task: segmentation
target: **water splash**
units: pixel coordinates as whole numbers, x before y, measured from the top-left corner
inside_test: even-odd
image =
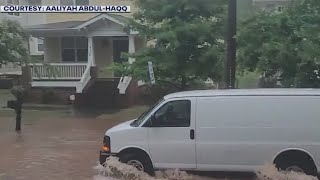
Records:
[[[264,166],[256,172],[257,178],[257,179],[262,180],[318,180],[317,177],[310,176],[300,173],[294,172],[290,172],[278,171],[276,167],[274,165],[270,164],[267,164]]]
[[[200,177],[191,175],[184,171],[181,171],[177,169],[172,170],[161,171],[157,171],[155,177],[152,177],[145,173],[137,170],[135,167],[127,165],[122,163],[115,157],[110,157],[107,161],[105,167],[99,165],[94,168],[99,171],[98,175],[94,177],[94,180],[196,180],[207,179],[209,178]],[[317,177],[309,176],[300,173],[294,172],[279,172],[273,164],[267,164],[261,168],[256,172],[257,180],[317,180]],[[209,179],[214,180],[214,177]]]
[[[172,170],[160,171],[156,172],[156,176],[152,177],[145,173],[137,170],[135,167],[121,163],[116,157],[110,157],[107,161],[105,165],[105,167],[100,165],[99,165],[94,168],[99,171],[99,175],[95,176],[94,180],[144,180],[189,180],[193,179],[192,176],[187,174],[186,172],[177,170],[178,169]]]

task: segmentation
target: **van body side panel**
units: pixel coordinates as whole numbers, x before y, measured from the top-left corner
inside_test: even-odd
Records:
[[[197,102],[197,109],[196,146],[197,170],[240,171],[253,171],[266,163],[272,163],[273,158],[284,149],[299,148],[304,150],[312,155],[317,166],[319,166],[320,154],[320,96],[218,96],[216,97],[198,97]]]
[[[165,104],[171,101],[182,100],[190,100],[191,104],[190,127],[143,127],[148,130],[148,140],[149,148],[153,164],[155,169],[179,168],[180,169],[190,169],[192,170],[196,168],[195,139],[190,139],[190,130],[195,128],[195,114],[194,110],[196,103],[196,98],[183,98],[179,99],[172,99],[168,101],[162,102]],[[162,105],[158,107],[158,109],[162,107]]]

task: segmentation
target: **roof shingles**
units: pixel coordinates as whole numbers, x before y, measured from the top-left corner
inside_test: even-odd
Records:
[[[74,28],[81,24],[85,22],[86,21],[68,21],[64,22],[52,23],[46,24],[42,24],[30,26],[24,27],[27,29],[63,29]]]
[[[71,29],[75,28],[80,25],[90,20],[91,19],[84,21],[69,21],[54,23],[42,24],[30,26],[23,27],[26,29],[29,30],[52,30],[67,29]],[[106,14],[109,16],[121,22],[126,23],[130,20],[128,19],[130,18],[115,14]],[[103,14],[101,14],[97,16],[101,16]]]

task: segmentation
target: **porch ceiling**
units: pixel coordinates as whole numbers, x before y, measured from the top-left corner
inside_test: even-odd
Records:
[[[98,26],[103,26],[106,31],[113,32],[109,34],[117,34],[121,35],[132,34],[137,34],[137,32],[131,31],[127,33],[123,31],[123,27],[128,20],[129,19],[121,15],[109,14],[101,14],[86,21],[70,21],[54,23],[44,24],[29,26],[24,27],[26,31],[33,36],[38,37],[62,36],[81,36],[93,34],[94,35],[96,30],[99,30]],[[117,29],[113,28],[114,26],[122,27]],[[109,24],[113,24],[113,26]]]

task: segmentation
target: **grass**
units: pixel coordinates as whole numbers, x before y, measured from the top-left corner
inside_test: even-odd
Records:
[[[3,117],[10,117],[14,118],[16,114],[15,115],[15,111],[11,109],[5,108],[7,105],[7,101],[10,100],[15,100],[15,98],[11,93],[9,89],[0,89],[0,118]],[[62,113],[58,113],[55,111],[47,111],[29,110],[25,110],[25,108],[22,112],[22,117],[28,119],[37,119],[47,117],[49,116],[54,117],[58,115],[56,114],[64,114]]]
[[[3,117],[15,117],[15,113],[14,110],[6,108],[8,99],[9,100],[15,100],[15,97],[11,94],[11,90],[9,89],[0,89],[0,118]],[[47,117],[56,117],[58,113],[59,114],[63,115],[67,114],[63,111],[62,110],[57,113],[57,110],[54,111],[50,110],[37,110],[23,109],[22,112],[22,117],[25,118],[35,119],[39,119],[38,117],[42,118]]]
[[[52,111],[34,110],[27,110],[23,109],[22,112],[22,118],[29,119],[36,119],[50,117],[58,117],[56,118],[62,117],[67,115],[67,112],[61,111],[61,112],[56,111]],[[15,117],[16,115],[14,110],[10,109],[0,109],[0,118],[3,117]]]
[[[10,90],[6,89],[0,89],[0,108],[4,107],[5,106],[6,106],[8,100],[12,100],[15,99],[13,95],[11,94]]]
[[[11,95],[11,93],[9,89],[0,89],[0,97],[7,96],[7,95]]]
[[[97,117],[97,119],[115,119],[122,118],[129,119],[136,118],[142,113],[146,110],[147,110],[148,106],[135,106],[130,108],[124,109],[122,109],[118,111],[106,114],[103,114]]]

